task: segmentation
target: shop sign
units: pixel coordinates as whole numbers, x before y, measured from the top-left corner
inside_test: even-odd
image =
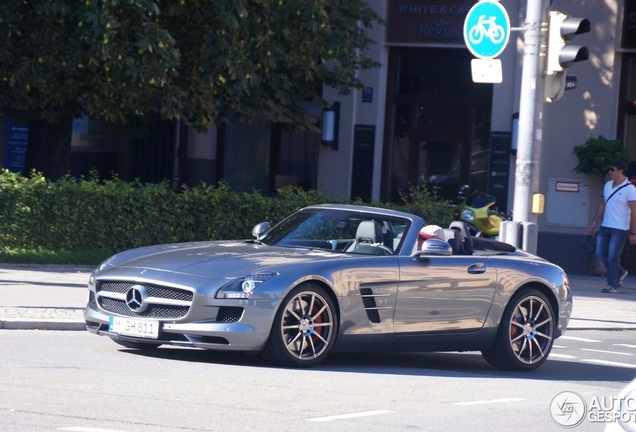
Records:
[[[636,2],[632,1],[624,1],[624,10],[622,44],[622,48],[636,48]]]
[[[448,1],[438,0],[389,0],[389,7],[387,21],[387,42],[407,43],[448,44],[463,44],[463,38],[462,31],[467,13],[476,2],[472,0],[452,0]]]

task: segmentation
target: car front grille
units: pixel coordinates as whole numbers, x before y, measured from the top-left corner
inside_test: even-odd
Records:
[[[125,301],[117,300],[103,297],[105,298],[100,298],[99,304],[101,308],[107,311],[122,315],[134,317],[154,318],[173,319],[181,318],[187,314],[189,307],[158,305],[151,305],[144,311],[140,313],[134,312],[127,307]]]
[[[145,284],[126,282],[113,282],[110,281],[98,283],[96,287],[98,306],[108,312],[120,315],[135,317],[166,319],[177,319],[186,315],[191,305],[193,297],[193,292],[183,289],[160,286],[152,284]],[[125,297],[130,288],[136,285],[144,287],[149,296],[147,308],[140,312],[133,311],[127,306]]]
[[[97,291],[106,291],[125,294],[133,285],[141,285],[145,287],[151,297],[155,297],[173,300],[190,301],[191,303],[193,296],[193,292],[187,290],[160,286],[149,284],[139,284],[127,282],[102,282]]]

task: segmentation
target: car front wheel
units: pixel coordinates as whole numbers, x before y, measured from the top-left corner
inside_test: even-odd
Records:
[[[337,332],[337,324],[335,306],[331,299],[322,288],[314,284],[304,284],[295,288],[286,296],[277,312],[269,338],[263,353],[268,359],[280,365],[298,367],[310,367],[321,363],[328,355],[334,346]]]
[[[513,297],[505,310],[495,341],[490,349],[482,351],[484,358],[492,365],[500,369],[523,371],[529,371],[538,368],[547,358],[551,350],[554,339],[555,323],[554,312],[549,301],[543,293],[534,288],[527,288],[522,290]]]

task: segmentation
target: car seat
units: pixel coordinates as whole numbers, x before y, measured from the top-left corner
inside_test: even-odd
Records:
[[[443,229],[445,240],[451,245],[452,249],[452,255],[465,255],[464,246],[464,241],[462,233],[460,231],[448,228]]]
[[[450,224],[450,229],[456,230],[462,233],[463,240],[464,244],[464,253],[467,255],[472,255],[474,251],[473,241],[468,226],[464,222],[460,221],[452,221]]]

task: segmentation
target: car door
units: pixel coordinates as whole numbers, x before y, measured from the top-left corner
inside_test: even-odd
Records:
[[[497,271],[491,260],[486,257],[472,256],[419,256],[419,257],[400,257],[400,276],[394,320],[395,333],[409,333],[447,331],[468,331],[482,328],[492,303],[497,281]]]

